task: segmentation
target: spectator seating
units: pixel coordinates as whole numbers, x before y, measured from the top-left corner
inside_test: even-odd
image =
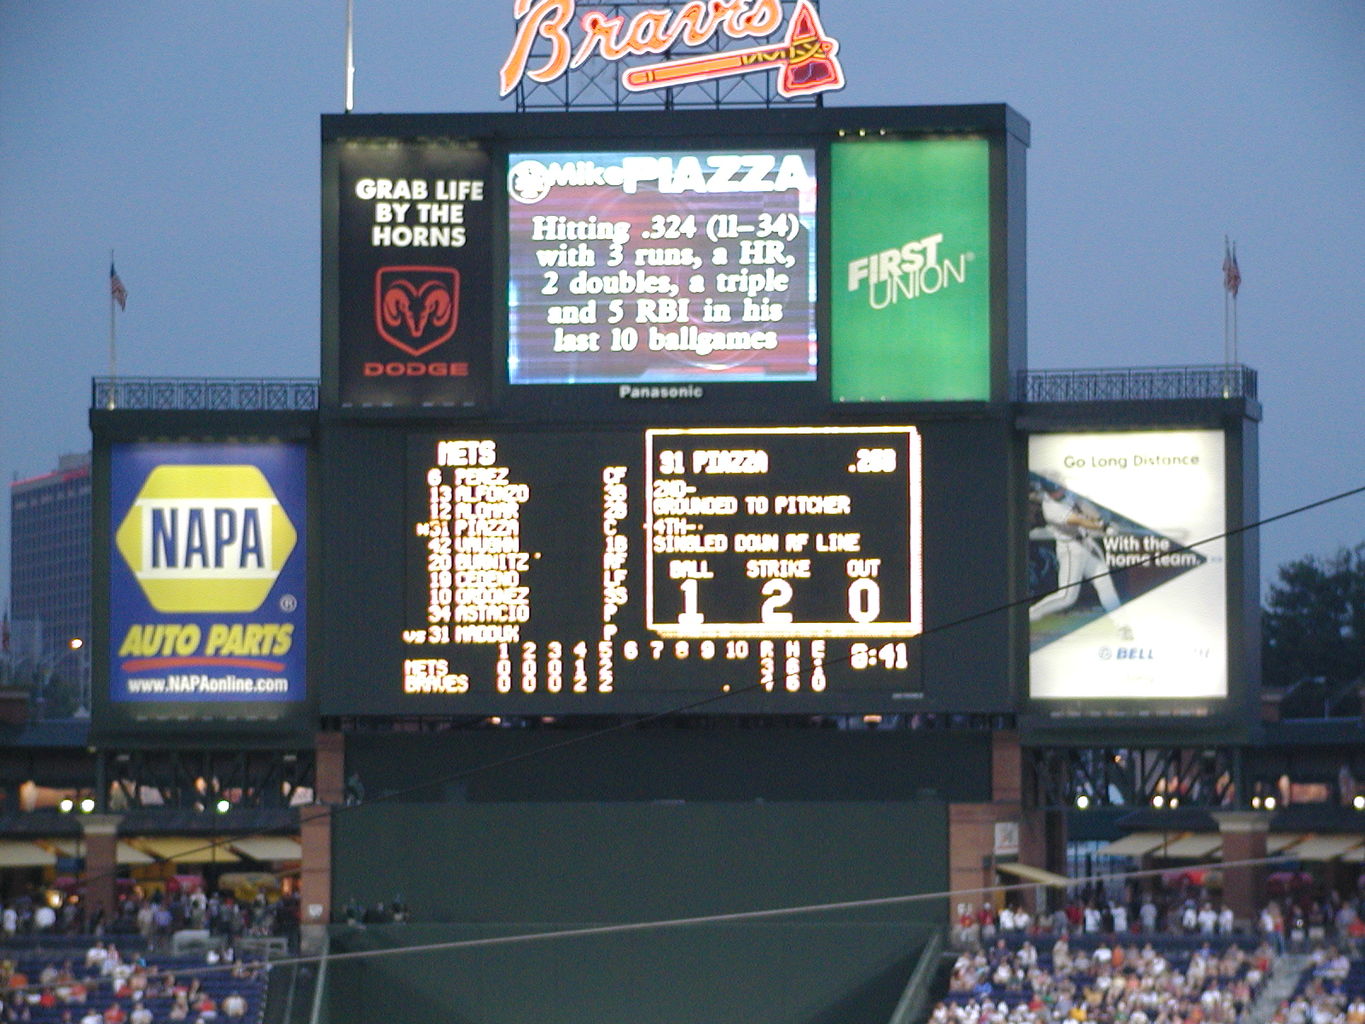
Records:
[[[102,1014],[116,1000],[125,1014],[131,1014],[136,999],[114,975],[102,974],[98,966],[86,966],[84,948],[77,951],[37,952],[25,949],[8,954],[0,951],[0,959],[13,966],[8,974],[26,977],[26,1012],[22,1019],[32,1024],[61,1024],[77,1021],[92,1008]],[[171,985],[207,995],[217,1007],[216,1024],[226,1024],[227,1019],[221,1009],[224,998],[236,991],[245,999],[247,1008],[241,1024],[259,1024],[263,1018],[267,972],[261,965],[207,964],[203,956],[188,957],[130,952],[126,966],[149,977],[148,991],[140,1000],[151,1013],[154,1024],[168,1024],[174,1020],[172,1012],[176,997]],[[48,966],[67,971],[87,992],[83,1001],[64,1001],[59,993],[71,985],[43,985],[40,980]],[[5,1020],[14,1022],[13,996],[7,991]],[[200,1015],[191,1004],[185,1024],[193,1024]],[[205,1024],[211,1024],[216,1018],[205,1017]]]

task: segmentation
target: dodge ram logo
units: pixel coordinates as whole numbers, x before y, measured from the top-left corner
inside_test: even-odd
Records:
[[[393,266],[378,269],[375,280],[375,314],[377,331],[383,339],[413,357],[421,356],[451,338],[457,326],[459,303],[459,272],[453,268],[421,266]]]

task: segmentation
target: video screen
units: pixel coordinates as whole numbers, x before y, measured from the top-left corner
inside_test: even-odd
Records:
[[[508,175],[509,318],[508,371],[511,384],[815,381],[817,370],[815,320],[815,152],[810,149],[772,149],[763,151],[575,152],[511,154]]]

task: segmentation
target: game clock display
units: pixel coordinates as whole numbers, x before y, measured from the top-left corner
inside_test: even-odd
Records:
[[[803,704],[859,689],[914,694],[919,678],[915,639],[923,629],[921,585],[921,436],[914,426],[679,428],[545,434],[478,432],[410,437],[407,450],[406,596],[402,665],[395,665],[392,685],[413,705],[450,709],[499,707],[585,713],[675,691],[703,698],[789,695]]]

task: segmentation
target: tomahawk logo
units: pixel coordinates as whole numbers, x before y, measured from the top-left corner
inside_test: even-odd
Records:
[[[161,612],[253,612],[262,605],[294,548],[298,534],[262,471],[254,465],[163,465],[152,469],[116,532],[116,545],[152,607]]]
[[[458,323],[460,280],[459,273],[455,268],[420,266],[393,266],[380,268],[375,276],[375,321],[378,332],[385,341],[413,357],[419,357],[452,338]]]

